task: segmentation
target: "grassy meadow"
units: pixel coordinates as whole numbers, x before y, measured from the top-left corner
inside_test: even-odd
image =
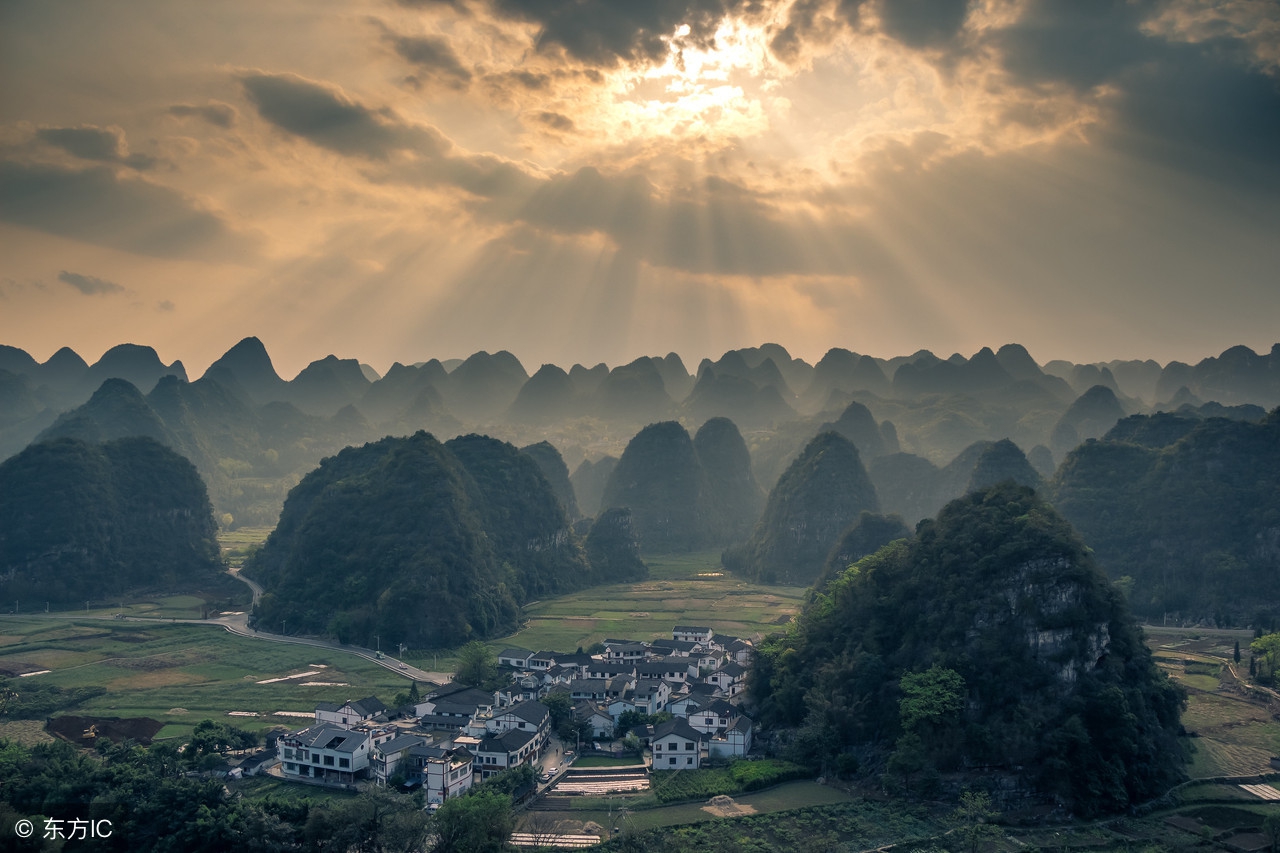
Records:
[[[651,573],[647,580],[633,583],[601,586],[526,605],[526,626],[517,633],[490,643],[496,651],[513,645],[533,650],[571,651],[608,638],[649,639],[668,638],[674,625],[706,625],[722,633],[754,639],[781,629],[800,608],[807,590],[803,587],[771,586],[747,582],[728,573],[721,567],[719,551],[644,557]]]
[[[121,620],[10,616],[0,620],[0,668],[9,672],[52,671],[28,677],[63,688],[97,686],[108,692],[59,713],[124,717],[151,717],[166,724],[158,736],[184,738],[195,724],[206,718],[229,722],[246,729],[260,731],[275,726],[297,727],[304,718],[274,716],[276,711],[313,712],[316,703],[377,695],[387,702],[408,687],[406,679],[368,661],[341,652],[234,636],[218,627]],[[257,682],[313,671],[314,675],[262,684]],[[228,716],[231,711],[254,712],[259,716]]]

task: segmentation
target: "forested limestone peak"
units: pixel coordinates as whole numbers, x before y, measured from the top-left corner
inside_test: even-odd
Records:
[[[1121,596],[1112,589],[1069,524],[1031,490],[1006,482],[952,501],[933,520],[922,522],[914,539],[895,542],[847,569],[806,607],[790,631],[761,644],[752,690],[767,723],[797,726],[799,751],[863,748],[888,756],[889,777],[910,788],[937,773],[981,766],[986,777],[1004,777],[1084,814],[1117,811],[1160,795],[1181,777],[1183,756],[1177,741],[1183,693],[1157,669]]]
[[[723,556],[727,568],[750,577],[773,583],[811,584],[822,572],[830,552],[840,536],[864,511],[879,512],[879,503],[875,489],[863,466],[856,446],[839,433],[828,431],[815,437],[785,471],[769,495],[762,516],[744,545],[728,549]]]
[[[212,513],[205,487],[194,467],[188,461],[149,437],[129,437],[98,444],[65,437],[36,443],[0,464],[0,592],[7,599],[82,603],[138,589],[165,591],[191,589],[221,572]]]

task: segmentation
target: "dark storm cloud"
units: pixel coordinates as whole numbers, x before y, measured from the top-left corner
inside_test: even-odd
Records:
[[[969,0],[881,0],[873,3],[868,0],[838,0],[838,14],[855,27],[864,6],[873,5],[878,12],[883,32],[906,45],[917,48],[941,46],[951,41],[959,34],[969,9]],[[801,8],[803,14],[813,14]]]
[[[1106,85],[1115,93],[1108,101],[1112,120],[1104,131],[1115,144],[1137,154],[1176,161],[1178,167],[1246,178],[1254,166],[1280,167],[1280,80],[1259,70],[1244,41],[1226,34],[1198,43],[1179,43],[1141,29],[1157,10],[1155,3],[1124,0],[1036,0],[1017,24],[999,34],[996,41],[1008,70],[1026,86],[1052,82],[1066,84],[1082,92]],[[1231,162],[1236,158],[1247,158],[1247,164]]]
[[[36,136],[41,140],[81,159],[92,161],[121,164],[137,169],[148,169],[156,163],[154,158],[139,154],[128,155],[123,133],[117,129],[82,126],[78,127],[49,127],[37,129]]]
[[[245,75],[242,79],[244,89],[262,117],[276,127],[338,153],[386,161],[393,152],[409,150],[432,154],[441,153],[450,145],[443,135],[431,128],[409,126],[400,121],[388,110],[372,110],[352,100],[337,90],[292,74],[258,74]]]
[[[462,63],[448,40],[441,36],[405,36],[387,32],[386,39],[400,57],[413,65],[416,70],[415,78],[419,84],[433,83],[460,90],[467,88],[473,75]]]
[[[729,14],[754,10],[760,5],[752,0],[645,0],[641,2],[618,2],[614,0],[493,0],[493,10],[507,17],[531,22],[539,26],[537,41],[539,48],[558,47],[580,61],[610,68],[622,62],[658,61],[668,53],[667,41],[679,25],[690,26],[689,41],[703,46],[710,43],[720,22]]]
[[[168,112],[172,115],[182,118],[191,117],[199,118],[213,125],[227,129],[234,125],[236,117],[236,110],[229,105],[217,102],[213,102],[205,105],[199,105],[177,104],[169,107]]]
[[[340,154],[388,164],[384,168],[368,175],[372,180],[429,186],[452,185],[482,197],[510,196],[532,189],[534,179],[511,162],[489,154],[468,154],[457,151],[452,142],[434,127],[403,122],[389,108],[371,109],[330,87],[292,74],[253,74],[242,77],[242,83],[261,116],[276,127]],[[392,154],[406,155],[391,164]]]
[[[193,257],[218,260],[236,260],[254,252],[257,241],[237,232],[217,214],[203,209],[189,198],[173,190],[140,179],[120,177],[112,168],[101,166],[81,170],[0,161],[0,220],[90,243],[157,257]]]
[[[114,282],[93,276],[63,270],[58,273],[58,280],[74,288],[85,295],[102,295],[125,292],[125,288]]]

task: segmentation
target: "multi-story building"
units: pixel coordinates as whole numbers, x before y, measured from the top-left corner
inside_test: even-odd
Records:
[[[318,779],[328,781],[349,783],[368,775],[370,763],[370,740],[366,732],[347,729],[326,722],[284,735],[277,740],[277,751],[285,777]]]

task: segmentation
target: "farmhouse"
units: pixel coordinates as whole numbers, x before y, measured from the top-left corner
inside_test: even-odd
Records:
[[[370,765],[370,746],[368,734],[328,723],[324,723],[284,735],[277,740],[277,751],[285,777],[309,778],[348,783],[354,782],[356,778],[366,776]]]
[[[342,704],[318,703],[315,710],[315,720],[317,724],[329,724],[347,728],[351,728],[361,723],[368,722],[388,712],[388,707],[373,695],[363,699],[354,701],[348,700]]]
[[[701,767],[701,757],[704,735],[691,727],[687,721],[678,718],[655,726],[652,740],[653,770],[697,769]]]

